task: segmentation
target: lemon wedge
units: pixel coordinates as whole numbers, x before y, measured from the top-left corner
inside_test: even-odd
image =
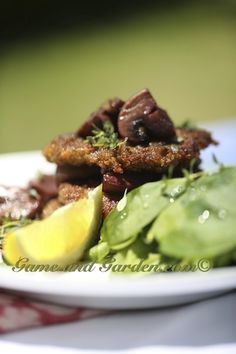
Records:
[[[8,233],[5,237],[3,245],[3,255],[6,262],[12,265],[16,264],[20,257],[24,257],[28,258],[31,264],[48,264],[67,265],[79,260],[83,255],[85,250],[92,244],[95,239],[101,222],[102,206],[102,186],[99,186],[89,193],[89,197],[69,204],[60,208],[47,218],[41,221],[35,221],[29,225]]]

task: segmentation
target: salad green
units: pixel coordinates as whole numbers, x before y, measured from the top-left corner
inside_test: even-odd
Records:
[[[89,255],[92,260],[102,262],[108,257],[114,257],[119,264],[121,261],[132,264],[141,258],[149,264],[153,262],[165,263],[186,261],[192,264],[204,257],[212,261],[213,266],[222,266],[236,263],[236,167],[221,167],[218,171],[212,174],[203,172],[195,174],[190,174],[180,178],[164,179],[160,181],[145,184],[126,194],[113,211],[108,215],[103,224],[99,243],[90,250]]]

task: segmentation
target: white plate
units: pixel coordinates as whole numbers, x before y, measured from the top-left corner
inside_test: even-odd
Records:
[[[72,306],[85,306],[93,308],[120,309],[147,308],[173,305],[198,300],[236,288],[236,267],[217,269],[206,272],[184,273],[166,273],[143,276],[128,277],[111,275],[107,272],[100,271],[98,266],[94,272],[56,273],[39,273],[15,272],[9,267],[2,265],[0,269],[0,287],[13,290],[39,299]],[[1,169],[0,178],[0,183],[11,185],[25,185],[30,178],[34,177],[37,172],[43,172],[50,173],[54,171],[54,167],[46,162],[39,152],[29,152],[0,155],[0,162]],[[213,149],[220,161],[229,164],[236,164],[236,156],[231,152],[236,150],[235,134],[236,130],[236,120],[229,120],[209,126],[216,138],[221,142],[221,146],[215,149],[211,148],[203,153],[203,163],[205,168],[212,168],[211,155]]]

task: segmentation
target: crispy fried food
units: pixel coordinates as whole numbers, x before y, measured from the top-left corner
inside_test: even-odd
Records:
[[[59,187],[58,199],[61,204],[67,204],[80,199],[89,197],[88,196],[88,192],[92,189],[86,185],[79,185],[67,183],[62,183]]]
[[[45,218],[49,216],[56,210],[62,206],[62,205],[57,198],[56,198],[49,200],[45,206],[44,207],[42,213],[42,218]]]
[[[109,193],[104,193],[103,196],[103,209],[102,207],[103,212],[103,216],[104,218],[111,212],[113,208],[115,208],[118,202],[122,197],[122,195]]]
[[[58,198],[50,200],[45,206],[42,213],[43,218],[47,217],[53,213],[57,209],[62,206],[78,200],[84,198],[88,198],[88,192],[92,190],[95,186],[93,187],[85,185],[79,185],[67,183],[62,183],[59,187],[59,193]],[[103,217],[106,217],[115,206],[122,197],[123,194],[111,193],[103,193]]]
[[[61,135],[56,138],[44,148],[44,154],[48,161],[53,162],[59,165],[68,165],[79,166],[84,165],[100,167],[102,171],[112,171],[115,173],[124,173],[124,171],[150,171],[160,173],[165,173],[170,165],[181,167],[187,167],[193,159],[199,160],[200,150],[205,148],[211,144],[216,144],[209,132],[202,130],[195,130],[191,129],[177,128],[176,133],[178,143],[167,144],[162,142],[152,142],[147,145],[139,145],[133,146],[126,143],[115,149],[102,148],[94,147],[83,139],[76,137],[76,133]]]

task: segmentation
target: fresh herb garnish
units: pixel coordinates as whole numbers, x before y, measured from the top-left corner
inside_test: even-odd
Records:
[[[126,138],[125,140],[121,140],[118,138],[118,134],[115,130],[113,124],[109,121],[105,121],[103,124],[103,129],[98,128],[95,124],[93,129],[92,132],[93,136],[87,136],[85,140],[89,143],[96,147],[102,147],[112,149],[114,149],[120,146],[126,142]]]
[[[213,161],[220,169],[224,168],[224,164],[221,162],[219,160],[215,154],[213,152],[212,157]]]
[[[180,128],[187,129],[191,129],[189,130],[193,129],[197,130],[198,128],[193,122],[188,119],[184,121],[179,127]]]

